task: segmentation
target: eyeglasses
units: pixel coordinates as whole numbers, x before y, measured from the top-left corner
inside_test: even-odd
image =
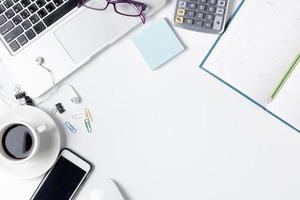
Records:
[[[132,0],[80,0],[80,5],[78,6],[83,6],[87,8],[95,10],[102,11],[106,10],[110,4],[112,4],[114,8],[115,12],[121,15],[132,17],[140,17],[143,23],[145,23],[146,19],[144,12],[148,6],[144,3],[139,2]]]

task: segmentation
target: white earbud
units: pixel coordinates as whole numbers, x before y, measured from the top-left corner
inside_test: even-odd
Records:
[[[75,96],[71,98],[71,102],[75,104],[77,104],[81,103],[81,98],[77,91],[75,89],[71,84],[67,84],[71,89],[75,95]]]
[[[40,66],[44,63],[44,58],[42,57],[37,57],[35,60],[37,65],[41,65]]]
[[[76,97],[71,98],[71,102],[75,104],[79,104],[81,101],[80,97],[78,96]]]

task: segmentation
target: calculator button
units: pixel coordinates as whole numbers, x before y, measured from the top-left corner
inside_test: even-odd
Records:
[[[177,15],[180,16],[184,16],[185,14],[185,10],[183,9],[178,9],[177,11]]]
[[[199,0],[200,3],[207,3],[207,0]]]
[[[204,19],[205,14],[203,13],[197,13],[197,18],[202,19]]]
[[[213,21],[214,17],[213,15],[209,14],[206,15],[206,20],[211,21]]]
[[[198,8],[198,10],[203,11],[205,11],[206,7],[205,5],[199,5]]]
[[[214,13],[215,11],[215,7],[209,6],[207,9],[208,12]]]
[[[217,5],[221,7],[225,7],[226,5],[226,1],[222,0],[219,0]]]
[[[195,25],[201,27],[203,24],[203,22],[201,21],[197,21],[196,20]]]
[[[209,2],[208,3],[212,5],[215,5],[216,4],[216,0],[208,0]]]
[[[179,1],[179,5],[178,3],[179,7],[184,8],[188,7],[187,6],[187,2],[183,1]]]
[[[217,30],[221,30],[222,28],[222,24],[223,18],[220,16],[215,16],[215,21],[214,22],[213,29]]]
[[[187,13],[187,17],[192,17],[190,18],[194,17],[195,13],[194,11],[188,11]]]
[[[208,29],[211,29],[212,27],[212,23],[208,22],[204,22],[204,27]]]
[[[194,3],[189,3],[188,6],[188,8],[193,9],[197,8],[196,7],[196,4]]]
[[[224,14],[224,9],[222,8],[217,8],[216,13],[222,15]]]
[[[189,25],[193,25],[194,21],[193,19],[186,19],[185,23]]]
[[[183,23],[183,19],[185,18],[181,17],[176,17],[175,22],[179,24],[182,24]]]

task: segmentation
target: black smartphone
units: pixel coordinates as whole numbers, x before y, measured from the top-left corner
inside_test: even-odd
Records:
[[[75,195],[84,181],[90,173],[92,169],[92,165],[88,162],[68,149],[63,149],[60,154],[56,162],[53,167],[46,175],[43,179],[35,192],[31,198],[31,200],[71,200]]]

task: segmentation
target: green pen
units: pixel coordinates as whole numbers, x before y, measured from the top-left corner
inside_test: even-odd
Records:
[[[289,78],[292,73],[300,61],[300,54],[298,54],[298,55],[294,60],[289,67],[287,71],[283,76],[282,78],[276,86],[269,100],[269,103],[273,101],[277,96],[285,84],[286,82]]]

